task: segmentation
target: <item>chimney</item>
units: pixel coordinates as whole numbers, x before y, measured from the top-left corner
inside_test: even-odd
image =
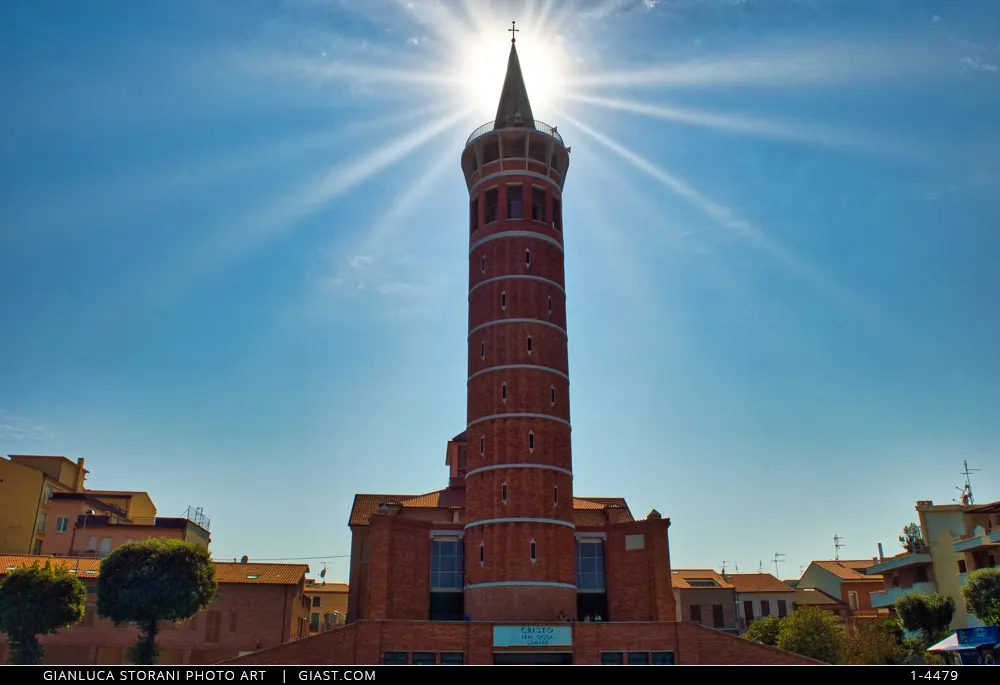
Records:
[[[882,543],[880,542],[878,545],[879,559],[884,559],[884,555]]]
[[[84,467],[85,461],[84,457],[79,457],[77,460],[78,471],[75,486],[75,492],[79,493],[83,491],[86,471]]]

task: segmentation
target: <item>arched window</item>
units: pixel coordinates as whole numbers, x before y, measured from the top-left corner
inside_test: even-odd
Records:
[[[533,450],[535,446],[535,437],[533,433],[534,432],[529,431],[528,438],[528,444],[529,450]]]
[[[501,293],[500,300],[501,310],[505,310],[507,299],[507,295],[505,290],[504,289]]]
[[[533,564],[536,560],[536,543],[534,539],[531,539],[530,544],[530,559]]]
[[[503,402],[507,402],[507,386],[506,382],[503,382],[501,386],[501,398]]]
[[[527,267],[530,267],[531,263],[531,258],[530,249],[526,249],[525,252],[525,263]]]

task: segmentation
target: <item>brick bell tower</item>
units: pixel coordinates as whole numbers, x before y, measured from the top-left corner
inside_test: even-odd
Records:
[[[473,621],[547,621],[576,616],[575,548],[562,212],[562,192],[569,163],[569,151],[556,129],[534,119],[513,39],[495,121],[482,125],[469,138],[461,160],[470,196],[470,216],[465,557],[465,612]]]

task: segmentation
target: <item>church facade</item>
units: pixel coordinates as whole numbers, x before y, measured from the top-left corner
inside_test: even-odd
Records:
[[[816,662],[676,618],[669,550],[669,520],[655,511],[637,520],[622,497],[577,497],[573,488],[562,201],[571,152],[556,129],[534,119],[513,40],[495,121],[478,128],[469,138],[460,162],[469,192],[469,280],[467,419],[465,430],[448,442],[445,463],[449,471],[447,487],[427,494],[356,494],[349,521],[352,537],[347,624],[331,631],[235,659],[230,664],[800,664]]]

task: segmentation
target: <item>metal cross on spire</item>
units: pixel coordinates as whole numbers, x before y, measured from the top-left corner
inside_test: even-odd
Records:
[[[512,21],[512,28],[507,30],[512,33],[512,37],[511,40],[512,44],[516,42],[516,32],[520,32],[519,31],[516,27],[516,21]]]

